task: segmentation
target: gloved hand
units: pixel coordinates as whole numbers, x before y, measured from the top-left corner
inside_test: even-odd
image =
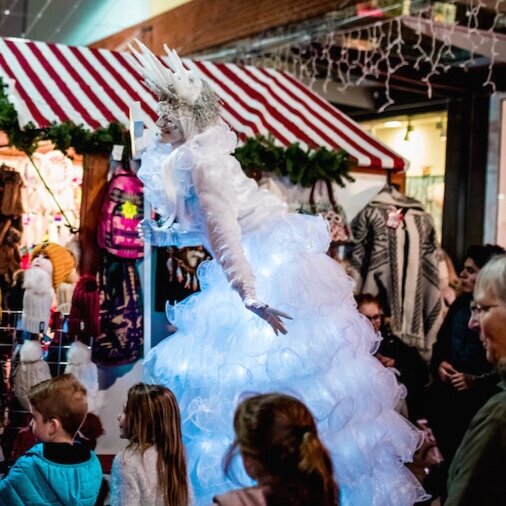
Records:
[[[248,298],[244,300],[245,307],[266,321],[273,329],[276,335],[280,332],[287,335],[287,331],[283,321],[281,318],[292,319],[288,314],[270,307],[257,299],[253,298]]]
[[[169,246],[174,244],[174,239],[172,231],[171,231],[169,226],[162,225],[160,228],[155,220],[146,218],[138,224],[137,229],[140,237],[154,246]]]

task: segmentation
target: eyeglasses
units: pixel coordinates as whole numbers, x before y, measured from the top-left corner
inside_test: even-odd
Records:
[[[375,315],[368,316],[370,315],[364,315],[371,321],[376,321],[380,319],[381,319],[382,315],[380,314],[375,314]]]
[[[478,319],[481,317],[483,313],[487,313],[490,309],[497,307],[505,306],[506,308],[506,304],[500,304],[482,305],[472,301],[470,304],[471,317],[474,319]]]

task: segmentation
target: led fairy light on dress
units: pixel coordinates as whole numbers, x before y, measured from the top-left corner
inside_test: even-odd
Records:
[[[161,118],[169,119],[192,119],[200,130],[218,120],[220,110],[218,97],[209,86],[193,71],[186,68],[175,50],[171,50],[168,46],[164,45],[167,56],[165,60],[169,66],[167,67],[143,44],[139,40],[135,39],[139,49],[129,45],[134,57],[131,62],[144,79],[144,84],[154,93],[158,96],[159,100],[157,112]]]

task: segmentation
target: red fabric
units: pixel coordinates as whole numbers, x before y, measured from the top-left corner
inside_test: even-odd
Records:
[[[86,343],[91,336],[96,337],[100,332],[100,324],[99,320],[100,308],[98,286],[96,277],[92,275],[86,274],[81,276],[75,287],[72,298],[71,307],[69,318],[69,335],[76,336]]]
[[[32,428],[30,425],[21,429],[20,429],[14,440],[12,449],[11,458],[12,464],[21,456],[27,451],[35,445],[38,441],[35,435],[33,433]]]

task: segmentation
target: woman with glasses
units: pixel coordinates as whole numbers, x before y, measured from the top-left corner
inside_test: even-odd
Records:
[[[464,266],[459,275],[460,283],[460,295],[450,307],[434,344],[431,365],[433,380],[431,390],[429,412],[429,420],[438,441],[438,445],[446,461],[446,469],[450,463],[470,421],[477,411],[496,390],[497,378],[489,375],[493,366],[488,362],[477,330],[468,327],[471,311],[470,306],[476,281],[480,271],[493,256],[505,252],[499,245],[472,245],[466,252]]]
[[[487,360],[497,367],[499,378],[498,390],[478,412],[471,421],[468,429],[456,453],[450,468],[448,483],[448,496],[445,506],[458,506],[477,505],[498,506],[504,504],[506,496],[505,470],[506,466],[506,255],[502,254],[492,259],[481,271],[478,277],[474,291],[474,300],[472,306],[472,317],[469,323],[470,327],[479,332],[480,339],[484,347]]]

